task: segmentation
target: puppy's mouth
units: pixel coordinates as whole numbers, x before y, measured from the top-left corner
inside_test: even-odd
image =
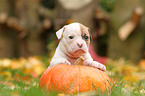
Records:
[[[86,53],[88,53],[82,49],[79,49],[72,52],[68,52],[70,53],[68,54],[70,57],[77,58],[81,56]]]
[[[77,49],[79,50],[74,51],[74,54],[87,53],[83,50],[81,49]]]

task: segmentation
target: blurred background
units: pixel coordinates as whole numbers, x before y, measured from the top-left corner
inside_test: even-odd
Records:
[[[144,17],[145,1],[143,0],[133,0],[135,1],[129,0],[0,0],[0,58],[6,57],[15,58],[22,57],[37,56],[42,56],[47,55],[52,58],[54,50],[58,42],[54,33],[63,26],[70,23],[75,22],[79,22],[89,27],[92,34],[93,41],[92,45],[94,49],[90,48],[90,50],[94,50],[96,56],[101,56],[109,58],[117,59],[122,57],[126,59],[129,59],[135,62],[139,61],[140,59],[144,58],[145,52],[145,15]]]
[[[89,29],[92,36],[92,41],[90,45],[90,52],[94,60],[98,61],[106,65],[107,69],[106,73],[107,73],[116,84],[111,94],[115,94],[112,96],[123,96],[129,94],[128,96],[135,96],[131,94],[136,94],[136,96],[144,96],[139,94],[141,93],[145,94],[145,41],[145,0],[0,0],[0,90],[0,96],[22,96],[20,94],[28,94],[23,96],[32,96],[29,94],[33,94],[35,96],[42,96],[43,92],[38,88],[39,79],[41,75],[47,68],[54,53],[56,48],[59,41],[56,37],[55,32],[65,25],[75,22],[79,22],[90,28]],[[109,94],[104,96],[110,96]]]

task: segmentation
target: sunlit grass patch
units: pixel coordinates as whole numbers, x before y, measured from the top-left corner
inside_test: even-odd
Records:
[[[8,83],[10,82],[5,83],[1,83],[0,86],[0,96],[47,96],[43,89],[40,89],[38,86],[38,81],[31,81],[23,82],[19,81],[21,82],[14,82],[11,84]]]

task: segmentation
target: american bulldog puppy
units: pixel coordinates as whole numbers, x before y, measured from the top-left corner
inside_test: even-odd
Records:
[[[90,39],[90,35],[87,27],[81,24],[76,22],[77,23],[72,23],[68,25],[66,25],[62,28],[56,32],[56,35],[59,40],[60,38],[60,41],[57,48],[56,49],[55,53],[50,63],[50,66],[48,67],[58,64],[64,64],[73,65],[76,60],[81,56],[83,56],[85,59],[83,63],[83,65],[95,67],[103,71],[106,71],[106,67],[102,64],[96,61],[93,61],[93,60],[89,52],[89,47]]]

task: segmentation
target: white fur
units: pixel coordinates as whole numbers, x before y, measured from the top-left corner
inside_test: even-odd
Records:
[[[65,25],[63,28],[59,29],[56,33],[57,38],[60,39],[63,33],[63,31],[65,27]]]
[[[95,67],[100,69],[104,71],[106,71],[106,67],[102,64],[96,61],[93,61],[93,60],[89,52],[88,53],[88,48],[87,44],[84,39],[83,41],[81,34],[82,35],[81,29],[80,27],[80,23],[72,23],[70,24],[65,26],[56,32],[57,38],[61,40],[60,41],[58,47],[56,49],[55,53],[50,63],[50,67],[51,66],[58,64],[64,64],[73,65],[77,58],[81,57],[79,56],[84,56],[85,60],[83,64],[89,66]],[[83,44],[83,46],[81,48],[76,44]],[[69,36],[73,36],[75,38],[71,39],[69,38]]]

